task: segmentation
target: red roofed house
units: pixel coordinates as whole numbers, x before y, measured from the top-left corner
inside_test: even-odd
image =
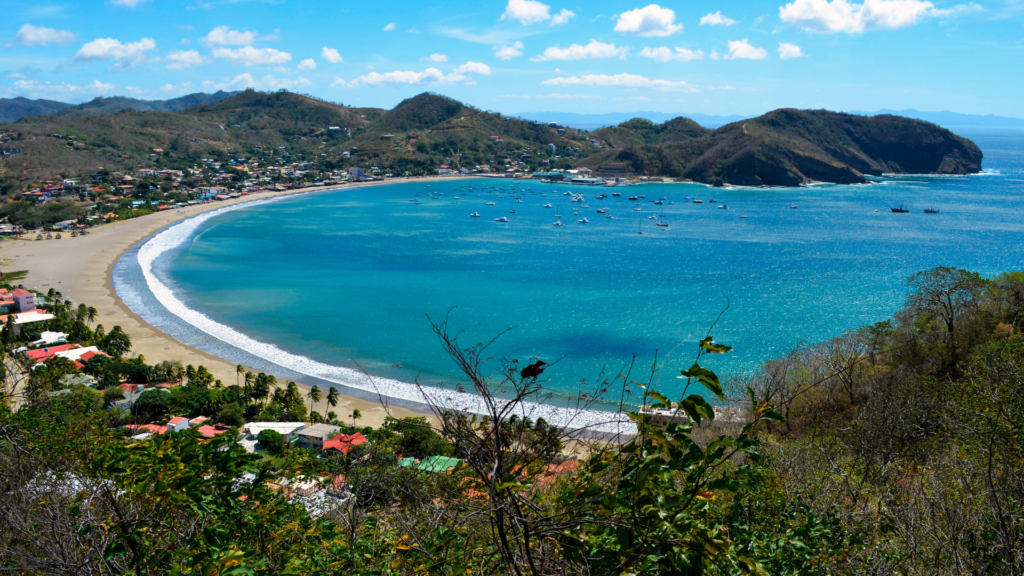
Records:
[[[222,434],[228,431],[228,429],[223,427],[215,426],[205,425],[198,428],[199,434],[206,438],[212,438],[217,435]]]
[[[339,434],[323,442],[322,451],[335,450],[346,456],[351,451],[353,447],[367,442],[366,437],[359,432],[353,435]]]
[[[147,432],[155,434],[162,434],[167,432],[167,428],[166,426],[151,424],[129,424],[124,427],[139,432]]]
[[[189,426],[189,420],[184,417],[173,417],[168,421],[167,426],[168,431],[173,432],[178,432],[187,429]]]
[[[21,312],[25,312],[36,308],[36,304],[35,295],[30,291],[22,289],[14,289],[12,294],[19,305]]]

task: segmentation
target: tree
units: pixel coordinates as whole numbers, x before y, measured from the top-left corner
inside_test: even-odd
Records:
[[[143,392],[136,401],[133,406],[134,411],[141,421],[148,422],[159,420],[168,416],[170,408],[170,394],[164,390],[158,389],[151,389]]]
[[[122,330],[120,326],[114,326],[110,333],[105,336],[98,344],[99,349],[109,354],[118,358],[126,356],[131,351],[131,339],[129,335]]]
[[[245,425],[244,412],[242,406],[236,403],[232,403],[224,406],[218,411],[215,417],[216,421],[227,426],[240,427]]]
[[[337,406],[339,399],[339,394],[336,388],[331,386],[329,390],[326,398],[326,402],[329,408],[333,408]],[[327,413],[328,418],[329,420],[329,413]]]
[[[907,283],[912,291],[907,300],[908,311],[927,317],[937,318],[944,324],[947,332],[947,346],[949,357],[949,370],[955,373],[957,356],[956,330],[961,320],[976,309],[987,283],[979,274],[962,269],[939,266],[931,270],[916,273],[909,278]]]
[[[279,456],[283,454],[286,444],[283,436],[279,433],[273,430],[263,430],[257,435],[257,439],[262,448],[272,455]]]
[[[321,392],[318,386],[314,385],[310,389],[307,396],[310,400],[310,417],[312,420],[313,409],[315,404],[321,400]]]
[[[236,385],[241,386],[241,377],[245,375],[246,371],[244,367],[239,363],[236,368]]]
[[[356,422],[357,420],[362,418],[362,414],[360,410],[358,409],[353,409],[352,413],[350,415],[353,421],[353,426],[356,426]]]

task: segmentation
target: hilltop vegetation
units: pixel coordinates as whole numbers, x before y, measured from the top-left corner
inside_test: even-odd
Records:
[[[248,90],[229,97],[224,93],[186,97],[140,112],[137,100],[118,98],[102,99],[49,116],[26,117],[0,130],[21,133],[28,176],[49,176],[63,172],[77,174],[100,167],[130,170],[143,165],[178,168],[193,166],[198,158],[254,157],[263,154],[329,162],[333,168],[376,166],[395,175],[433,174],[439,166],[473,167],[485,164],[500,172],[509,167],[522,171],[588,167],[598,172],[613,166],[631,175],[664,176],[718,184],[794,186],[811,181],[843,183],[865,182],[865,176],[886,173],[925,173],[962,174],[980,171],[982,153],[973,143],[933,124],[894,116],[866,117],[822,111],[780,110],[710,131],[683,117],[660,124],[638,119],[592,132],[556,127],[481,110],[446,97],[427,93],[403,101],[392,110],[350,107],[287,92],[265,93]],[[59,139],[75,135],[74,145]],[[185,110],[168,111],[203,100]]]

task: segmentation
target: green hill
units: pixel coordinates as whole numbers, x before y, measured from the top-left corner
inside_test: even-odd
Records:
[[[13,122],[25,116],[52,114],[73,106],[62,102],[42,99],[32,100],[22,97],[14,98],[0,98],[0,123]]]
[[[487,164],[500,171],[511,165],[531,170],[588,167],[605,174],[664,176],[718,184],[795,186],[811,181],[850,183],[887,172],[960,174],[980,171],[982,154],[975,144],[931,123],[894,116],[868,117],[822,111],[784,109],[709,131],[684,117],[657,124],[638,118],[591,133],[487,112],[447,97],[426,93],[405,100],[391,110],[350,107],[288,92],[265,93],[249,90],[235,94],[193,95],[160,104],[161,109],[140,111],[130,107],[144,101],[121,98],[100,99],[50,116],[26,116],[0,130],[21,133],[26,155],[0,160],[0,170],[35,177],[88,173],[100,166],[130,171],[145,166],[185,168],[204,158],[227,159],[271,154],[287,156],[290,162],[315,160],[328,169],[375,166],[395,174],[433,174],[440,165],[473,166]]]

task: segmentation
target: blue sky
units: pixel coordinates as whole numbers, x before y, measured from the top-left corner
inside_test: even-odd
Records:
[[[4,18],[0,26],[0,97],[24,96],[81,103],[101,94],[164,99],[198,91],[284,88],[347,104],[388,107],[422,91],[440,92],[484,109],[506,112],[559,111],[589,113],[639,111],[720,114],[756,114],[780,107],[823,108],[838,110],[915,109],[1024,117],[1024,0],[931,1],[921,0],[802,0],[644,3],[638,2],[509,0],[489,2],[333,1],[257,0],[80,0],[75,3],[0,0]]]

